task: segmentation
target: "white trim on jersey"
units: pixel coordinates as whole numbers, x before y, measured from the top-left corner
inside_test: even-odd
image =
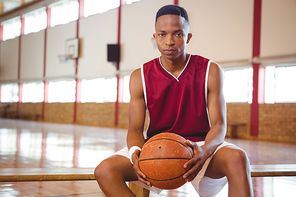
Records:
[[[144,64],[142,64],[141,67],[141,75],[143,88],[144,96],[146,106],[147,108],[147,101],[146,92],[146,88],[144,74],[144,69],[143,68]]]
[[[176,77],[170,72],[165,68],[164,67],[161,62],[161,58],[160,60],[161,57],[159,57],[159,61],[163,69],[167,72],[179,82],[179,78],[182,74],[183,72],[186,68],[188,64],[191,57],[191,54],[189,54],[189,57],[184,67],[178,76],[179,77]]]
[[[207,95],[208,91],[207,86],[208,82],[208,78],[210,66],[212,62],[210,59],[208,62],[206,73],[205,82],[205,95],[206,107],[207,113],[209,124],[210,125],[211,125],[210,118],[209,119],[208,104],[207,97],[209,96]]]
[[[212,61],[210,60],[209,59],[206,72],[205,81],[205,93],[206,107],[208,105],[207,98],[207,90],[208,78],[210,66]]]
[[[141,73],[142,83],[143,87],[144,97],[146,108],[148,115],[148,124],[147,128],[144,133],[144,138],[147,139],[147,133],[150,123],[150,115],[147,105],[147,100],[146,87],[144,75],[144,67],[143,69],[144,64],[142,64],[141,67]]]

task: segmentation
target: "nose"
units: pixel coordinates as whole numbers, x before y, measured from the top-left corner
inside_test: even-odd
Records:
[[[166,45],[171,46],[175,44],[174,40],[172,35],[168,35],[165,43]]]

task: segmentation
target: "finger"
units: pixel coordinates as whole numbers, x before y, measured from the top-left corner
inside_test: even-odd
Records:
[[[139,181],[140,181],[149,186],[150,187],[152,187],[152,184],[146,179],[146,175],[141,171],[140,170],[136,171],[137,176]]]
[[[138,157],[141,151],[137,149],[134,151],[134,152]]]
[[[196,165],[194,164],[199,161],[199,158],[200,157],[196,156],[194,157],[185,163],[183,167],[186,168],[190,166]]]
[[[200,171],[201,169],[200,165],[199,167],[195,168],[197,169],[193,169],[190,171],[188,171],[188,174],[185,174],[185,178],[186,176],[185,180],[188,182],[189,182],[195,179],[195,178]]]
[[[189,140],[186,140],[186,144],[193,148],[195,148],[193,147],[197,144]]]
[[[136,174],[145,179],[146,179],[146,175],[138,168],[137,167]]]
[[[152,185],[148,180],[147,182],[146,176],[141,170],[139,167],[138,162],[139,161],[138,158],[137,154],[133,154],[133,161],[135,161],[134,165],[133,166],[134,169],[139,181],[143,182],[145,184],[150,187],[152,187]]]
[[[200,162],[198,162],[188,170],[183,176],[183,177],[185,180],[188,179],[193,176],[193,178],[197,175],[201,168]]]
[[[139,167],[138,163],[138,159],[134,159],[135,163],[134,163],[133,167],[137,175],[138,176],[139,176],[145,179],[146,177],[146,176],[141,170]]]
[[[152,184],[147,180],[139,176],[138,175],[138,180],[142,182],[147,185],[147,186],[152,187]]]

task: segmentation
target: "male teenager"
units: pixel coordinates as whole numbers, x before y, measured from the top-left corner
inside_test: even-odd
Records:
[[[138,169],[138,157],[142,147],[146,140],[156,134],[163,132],[172,132],[181,135],[187,139],[187,143],[194,149],[194,157],[184,165],[192,168],[182,177],[187,181],[191,182],[200,196],[209,197],[214,196],[229,182],[229,197],[248,197],[253,196],[249,165],[248,159],[244,151],[232,144],[224,142],[226,130],[226,107],[222,89],[222,71],[219,65],[201,56],[186,54],[185,49],[193,35],[189,31],[189,22],[187,13],[184,8],[174,5],[168,5],[159,9],[156,16],[154,37],[161,55],[160,57],[152,60],[133,72],[130,78],[130,90],[131,98],[129,108],[129,125],[127,137],[127,147],[116,153],[99,164],[95,171],[95,176],[100,187],[107,197],[130,197],[134,195],[126,185],[125,181],[135,181],[149,189],[159,192],[159,189],[152,187],[151,183],[145,179],[145,175]],[[149,117],[149,123],[147,131],[143,132],[146,110]]]

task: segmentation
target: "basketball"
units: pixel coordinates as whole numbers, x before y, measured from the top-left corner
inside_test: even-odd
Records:
[[[193,151],[191,147],[186,144],[186,139],[179,135],[172,133],[162,133],[154,136],[147,141],[142,148],[139,158],[139,167],[142,172],[146,175],[146,179],[154,186],[161,189],[175,189],[181,186],[186,183],[182,176],[190,169],[190,167],[184,168],[184,164],[191,159],[193,155]]]

